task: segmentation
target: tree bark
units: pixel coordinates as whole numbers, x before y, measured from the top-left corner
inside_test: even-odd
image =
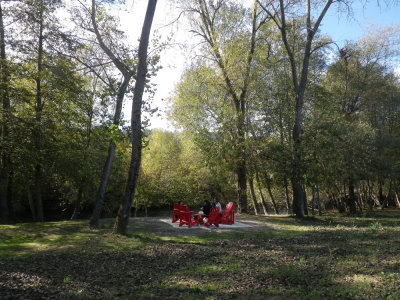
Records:
[[[349,207],[351,215],[356,213],[356,196],[354,190],[355,189],[354,185],[354,181],[351,177],[349,180],[349,199],[348,197],[349,203]]]
[[[400,208],[400,202],[398,192],[397,191],[395,192],[396,206]]]
[[[255,215],[258,215],[257,205],[257,201],[254,189],[254,185],[253,180],[254,180],[253,176],[249,176],[248,178],[250,190],[252,202],[254,210]]]
[[[116,233],[126,235],[130,214],[131,207],[136,187],[141,162],[142,148],[141,112],[142,106],[142,100],[147,74],[147,55],[149,38],[153,19],[157,3],[157,0],[149,0],[143,26],[139,45],[137,73],[137,78],[135,83],[132,107],[131,123],[132,131],[132,148],[131,159],[125,191],[114,226],[113,233]]]
[[[26,184],[26,189],[28,200],[29,205],[31,212],[33,221],[37,221],[36,211],[35,204],[33,200],[33,199],[30,187],[29,179],[27,179]]]
[[[287,213],[290,214],[292,213],[292,207],[291,207],[289,194],[288,183],[286,175],[284,177],[285,194],[285,196],[287,209]]]
[[[315,213],[316,197],[316,189],[314,183],[312,186],[312,214],[314,217]]]
[[[379,180],[378,181],[378,188],[379,186],[378,192],[379,198],[379,202],[382,207],[383,210],[384,208],[384,204],[383,206],[384,202],[383,189],[383,184],[381,179]]]
[[[265,174],[265,180],[268,192],[271,199],[271,203],[272,202],[275,214],[279,215],[279,211],[276,204],[274,197],[272,193],[270,182],[269,178],[268,180],[268,176],[269,175]]]
[[[317,180],[316,188],[317,196],[318,212],[319,216],[322,216],[322,211],[320,198],[319,191],[318,181]]]
[[[3,20],[3,11],[0,1],[0,71],[1,69],[0,95],[2,102],[2,110],[3,121],[1,131],[2,135],[1,159],[0,182],[0,223],[8,223],[9,219],[8,191],[9,187],[9,164],[10,160],[9,147],[9,130],[10,114],[9,81],[9,74],[6,57],[5,40],[5,32]]]
[[[260,195],[261,203],[263,209],[264,215],[268,216],[268,212],[265,199],[263,194],[262,191],[260,182],[259,177],[257,172],[256,175],[256,179],[258,190]]]
[[[35,145],[37,156],[37,160],[35,168],[35,185],[36,207],[37,219],[40,223],[44,221],[43,204],[42,200],[41,183],[42,164],[41,143],[41,123],[43,106],[42,105],[42,94],[41,87],[43,56],[43,15],[44,5],[42,1],[40,3],[40,9],[38,22],[39,22],[38,52],[37,66],[36,89],[35,117],[36,121],[34,132],[34,137]]]
[[[79,214],[80,214],[80,207],[82,198],[83,188],[83,182],[82,182],[78,190],[77,199],[75,203],[74,211],[71,217],[71,220],[75,220],[77,219]]]
[[[302,189],[303,196],[304,206],[304,214],[307,215],[309,214],[308,209],[308,204],[306,190],[306,188],[303,184]]]
[[[115,154],[116,146],[114,142],[110,141],[107,158],[103,170],[101,180],[97,195],[95,206],[89,223],[89,227],[93,229],[99,228],[99,220],[106,190],[106,189],[111,171],[112,164]]]

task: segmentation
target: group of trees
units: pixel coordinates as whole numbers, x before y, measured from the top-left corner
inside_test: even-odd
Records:
[[[12,0],[0,2],[1,75],[2,112],[1,117],[1,220],[6,223],[10,214],[14,217],[26,215],[26,209],[30,208],[32,219],[43,222],[47,211],[47,219],[58,218],[66,210],[70,212],[70,202],[75,202],[73,218],[78,216],[82,206],[94,204],[97,189],[98,198],[92,216],[91,226],[97,227],[107,184],[112,185],[114,178],[108,183],[111,168],[114,160],[121,160],[121,154],[114,155],[118,146],[126,150],[128,144],[132,145],[132,157],[128,167],[123,170],[126,180],[118,178],[119,191],[118,198],[123,200],[116,220],[114,232],[125,233],[131,202],[125,199],[132,199],[139,170],[142,139],[141,125],[142,99],[145,89],[151,89],[148,80],[157,70],[158,54],[148,57],[149,38],[157,0],[149,0],[138,47],[131,46],[124,33],[118,27],[118,18],[106,12],[108,7],[113,7],[115,1],[80,1],[76,3],[69,3],[58,0]],[[122,109],[124,98],[132,98],[131,126],[124,126],[122,119]]]
[[[151,25],[157,1],[149,0],[140,41],[136,49],[118,26],[118,19],[106,11],[119,1],[78,1],[69,5],[61,0],[0,0],[0,69],[1,125],[0,216],[2,221],[30,219],[37,220],[91,216],[90,227],[97,227],[100,215],[117,215],[114,232],[125,232],[132,204],[136,211],[153,207],[166,207],[179,200],[195,206],[215,195],[225,202],[235,200],[241,212],[292,212],[301,217],[311,209],[335,208],[353,213],[365,207],[400,205],[398,197],[400,178],[398,160],[400,145],[400,90],[399,79],[392,69],[392,62],[399,48],[398,29],[394,27],[370,32],[365,38],[338,47],[318,30],[327,11],[334,5],[350,7],[345,1],[253,1],[250,7],[233,0],[187,0],[179,2],[190,21],[192,31],[199,44],[196,55],[186,69],[171,98],[170,116],[180,131],[147,130],[140,116],[144,108],[142,96],[145,91],[152,95],[152,86],[149,81],[159,68],[157,50],[147,55]],[[122,106],[127,99],[132,100],[131,124],[124,124]]]
[[[257,214],[260,203],[265,213],[267,195],[275,212],[282,210],[291,211],[300,217],[308,213],[308,197],[313,210],[318,207],[321,214],[322,205],[353,213],[364,207],[400,205],[398,198],[399,168],[397,160],[400,98],[399,80],[392,67],[399,48],[399,28],[394,27],[368,32],[367,36],[356,42],[349,42],[340,48],[318,30],[326,12],[334,4],[348,8],[346,1],[289,2],[283,1],[254,1],[250,8],[235,1],[186,1],[186,9],[190,14],[192,28],[201,45],[193,64],[187,67],[172,99],[171,116],[185,132],[190,132],[201,151],[210,154],[209,166],[226,165],[228,170],[237,176],[238,208],[245,213],[249,201]],[[259,190],[259,198],[255,192],[254,185]],[[245,191],[248,184],[250,191]]]

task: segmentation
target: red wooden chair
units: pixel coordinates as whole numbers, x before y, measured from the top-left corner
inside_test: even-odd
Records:
[[[180,227],[187,224],[190,229],[195,223],[192,216],[193,211],[190,211],[188,207],[185,205],[181,205],[180,212],[179,210],[178,217],[180,222],[179,225]]]
[[[215,207],[210,210],[210,211],[207,222],[204,224],[208,227],[209,227],[213,224],[217,227],[219,227],[220,219],[219,207]]]
[[[222,213],[222,215],[220,219],[220,223],[228,225],[230,225],[234,224],[234,210],[235,206],[233,202],[229,202],[226,206],[225,210]]]
[[[172,217],[172,223],[174,223],[178,221],[179,219],[179,213],[181,209],[181,205],[178,203],[174,203],[174,207]]]

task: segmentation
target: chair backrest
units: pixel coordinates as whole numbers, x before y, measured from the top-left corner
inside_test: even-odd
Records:
[[[234,204],[233,202],[229,202],[226,206],[225,210],[223,212],[223,216],[227,216],[231,214],[232,214],[232,213],[234,209]]]
[[[181,205],[181,206],[180,210],[183,211],[190,211],[189,207],[186,205]]]
[[[215,207],[210,210],[210,211],[208,220],[211,221],[212,221],[216,220],[219,216],[219,208],[217,207]]]
[[[173,208],[175,210],[180,210],[181,205],[178,203],[174,203]]]

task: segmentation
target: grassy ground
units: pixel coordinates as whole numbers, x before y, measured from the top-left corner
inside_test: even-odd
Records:
[[[189,230],[163,230],[169,225],[160,223],[153,227],[132,225],[129,237],[110,234],[113,220],[103,220],[101,230],[88,230],[87,221],[74,221],[0,226],[0,299],[161,299],[400,299],[400,210],[364,214],[358,217],[329,216],[310,218],[301,221],[291,217],[244,217],[248,219],[266,223],[255,230],[217,231]]]

